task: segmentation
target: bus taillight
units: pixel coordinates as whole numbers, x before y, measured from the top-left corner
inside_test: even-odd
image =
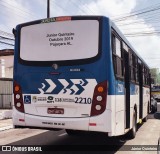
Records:
[[[17,110],[24,113],[24,107],[22,94],[22,90],[19,84],[15,82],[14,83],[14,90],[13,88],[14,94],[14,105]]]
[[[107,89],[107,81],[104,81],[104,82],[97,84],[97,85],[94,90],[93,100],[92,103],[91,112],[91,116],[93,116],[101,114],[105,111],[106,107],[107,93],[108,92]]]

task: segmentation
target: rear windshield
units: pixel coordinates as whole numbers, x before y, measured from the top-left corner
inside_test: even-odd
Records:
[[[99,21],[97,20],[72,20],[68,21],[54,22],[40,24],[28,25],[21,28],[20,37],[20,59],[27,61],[55,61],[78,60],[96,57],[95,56],[98,54],[99,46]]]

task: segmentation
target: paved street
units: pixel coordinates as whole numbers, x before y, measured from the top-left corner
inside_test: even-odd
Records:
[[[1,131],[13,128],[12,123],[12,119],[6,119],[4,120],[0,120],[0,131]]]
[[[141,154],[145,152],[139,151],[132,151],[134,152],[129,151],[125,152],[126,151],[117,151],[122,148],[123,148],[127,145],[157,145],[158,138],[160,131],[160,120],[158,119],[153,119],[155,115],[149,115],[149,118],[147,122],[142,125],[138,127],[138,131],[135,139],[131,140],[126,140],[126,138],[122,136],[109,138],[101,134],[93,134],[78,136],[68,136],[64,130],[58,131],[52,131],[32,129],[8,129],[1,131],[0,132],[0,145],[37,145],[35,146],[40,145],[38,146],[45,145],[60,145],[62,146],[66,145],[71,147],[79,145],[78,148],[81,149],[83,144],[84,145],[98,147],[104,148],[104,146],[115,145],[117,145],[114,150],[113,152],[107,152],[108,153],[115,153],[119,154],[128,153]],[[13,125],[11,119],[7,119],[9,120],[4,120],[5,126],[4,124],[5,128],[8,122],[9,126]],[[155,154],[158,152],[154,151],[149,151],[148,153],[146,150],[145,153],[151,154]],[[106,151],[103,151],[101,148],[99,151],[93,153],[95,153],[106,153]],[[60,153],[65,153],[65,151],[61,151]],[[59,153],[58,151],[55,151],[55,153]],[[0,121],[0,126],[2,126],[1,122]],[[89,151],[86,152],[89,153]]]
[[[23,151],[23,154],[34,153],[41,151],[45,153],[51,152],[53,154],[89,154],[160,154],[160,41],[160,0],[64,0],[60,1],[56,0],[0,0],[0,154],[11,152],[11,154],[18,154]]]
[[[160,120],[156,119],[150,119],[140,127],[139,128],[137,132],[136,138],[135,139],[126,141],[124,145],[157,145],[159,136],[160,134]],[[130,152],[128,153],[139,154],[144,153],[142,150],[142,152],[138,151],[132,151],[134,152]],[[158,152],[154,151],[152,151],[146,152],[145,150],[145,153],[146,154],[146,153],[150,154],[151,153],[155,154]],[[119,154],[127,153],[128,152],[120,151],[116,153]]]

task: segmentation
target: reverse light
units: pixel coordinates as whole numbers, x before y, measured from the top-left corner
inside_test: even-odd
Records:
[[[101,110],[102,106],[101,108],[101,105],[97,105],[95,106],[96,110],[99,110],[97,111]]]
[[[97,101],[102,101],[102,96],[97,96],[96,100],[97,98]]]
[[[21,103],[19,102],[17,103],[16,104],[16,105],[18,108],[21,107]]]
[[[20,99],[20,95],[18,94],[16,94],[16,99]]]

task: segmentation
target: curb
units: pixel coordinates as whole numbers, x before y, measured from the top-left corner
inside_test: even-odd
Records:
[[[13,125],[9,125],[11,126],[7,126],[0,128],[0,132],[3,131],[8,130],[13,128]]]
[[[12,117],[12,110],[0,110],[0,120],[7,119],[11,119]]]

